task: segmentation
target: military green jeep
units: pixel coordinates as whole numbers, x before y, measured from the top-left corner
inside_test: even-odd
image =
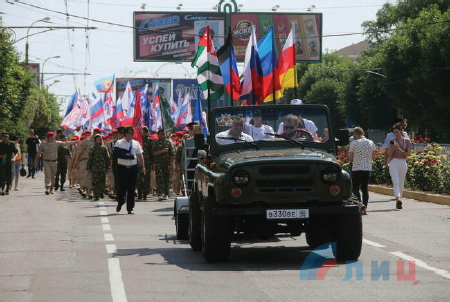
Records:
[[[232,238],[235,233],[253,234],[265,239],[280,233],[288,233],[295,237],[304,232],[308,246],[314,248],[329,242],[336,242],[336,258],[342,260],[353,260],[359,257],[362,245],[362,223],[359,204],[351,194],[351,176],[340,167],[335,156],[338,145],[348,145],[348,132],[340,130],[337,140],[330,126],[330,115],[327,107],[323,105],[267,105],[220,108],[211,109],[209,135],[207,145],[202,135],[196,136],[196,146],[199,150],[194,182],[189,197],[189,243],[194,250],[201,250],[206,261],[225,261],[229,257]]]

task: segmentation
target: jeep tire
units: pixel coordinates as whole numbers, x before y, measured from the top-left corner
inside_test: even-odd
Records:
[[[187,213],[181,214],[179,214],[176,210],[175,212],[175,219],[176,231],[177,239],[180,240],[185,240],[189,238],[188,232],[189,226],[189,217]]]
[[[189,242],[192,249],[199,252],[202,248],[201,233],[201,213],[199,204],[198,195],[197,191],[193,191],[189,197],[189,211],[188,224],[189,222],[188,234]]]
[[[201,225],[202,231],[202,253],[204,258],[209,262],[215,262],[226,261],[229,257],[230,254],[231,240],[232,235],[230,231],[231,226],[228,217],[214,215],[204,206],[202,213],[202,221]]]
[[[313,249],[318,247],[327,243],[336,241],[333,239],[331,227],[330,223],[333,217],[322,215],[320,216],[315,216],[311,217],[310,224],[309,222],[310,228],[305,234],[306,241],[309,246]]]
[[[362,238],[363,234],[362,225],[362,218],[359,211],[354,213],[340,216],[336,218],[336,245],[336,255],[335,255],[338,260],[357,260],[360,255],[362,247]]]

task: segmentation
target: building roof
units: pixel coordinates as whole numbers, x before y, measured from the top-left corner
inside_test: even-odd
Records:
[[[342,56],[360,56],[361,52],[365,51],[370,49],[370,45],[369,41],[365,40],[360,42],[343,48],[336,51],[335,50],[335,54]]]

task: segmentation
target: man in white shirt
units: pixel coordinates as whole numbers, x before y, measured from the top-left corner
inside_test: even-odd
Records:
[[[249,142],[253,142],[253,138],[249,135],[243,132],[244,126],[244,120],[240,117],[236,116],[231,124],[231,125],[230,129],[216,134],[216,142],[221,145],[226,145],[236,143],[240,143],[245,141]]]
[[[372,168],[372,161],[375,157],[376,147],[372,141],[364,137],[364,132],[362,128],[356,127],[353,132],[354,140],[350,143],[349,152],[349,158],[352,163],[352,172],[353,192],[357,197],[360,203],[361,201],[360,189],[362,192],[362,201],[363,205],[362,210],[362,215],[367,215],[367,209],[369,197],[368,189],[368,185]]]
[[[249,134],[253,139],[253,141],[256,141],[269,138],[273,138],[275,136],[266,134],[267,133],[275,134],[273,128],[268,125],[266,125],[262,124],[262,114],[260,110],[255,110],[252,117],[253,121],[253,124],[245,124],[245,133]]]
[[[118,181],[117,182],[117,196],[118,204],[116,208],[116,212],[120,212],[122,206],[125,202],[125,196],[126,198],[127,208],[128,214],[133,214],[135,193],[136,179],[138,170],[137,166],[138,160],[143,172],[144,176],[146,173],[144,161],[142,153],[143,151],[141,146],[138,141],[133,140],[134,132],[134,127],[126,127],[124,130],[124,138],[115,142],[114,149],[123,149],[121,153],[125,150],[126,155],[113,151],[117,158],[118,165],[117,170]]]

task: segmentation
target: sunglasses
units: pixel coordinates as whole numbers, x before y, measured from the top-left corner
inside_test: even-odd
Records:
[[[295,126],[284,126],[284,128],[283,126],[284,130],[291,129],[295,129]]]

